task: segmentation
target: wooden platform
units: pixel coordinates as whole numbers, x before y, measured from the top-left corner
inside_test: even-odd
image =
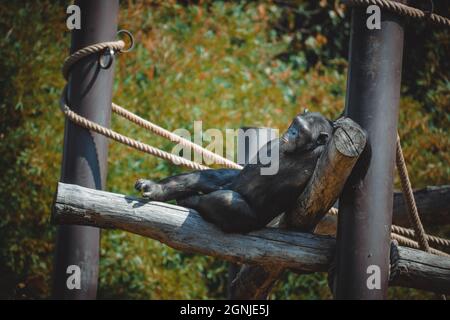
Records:
[[[52,220],[59,224],[69,224],[88,225],[103,228],[119,229],[157,240],[169,246],[179,250],[213,256],[226,260],[239,263],[283,266],[298,272],[319,272],[327,271],[334,252],[335,239],[328,236],[321,236],[298,232],[269,228],[246,234],[230,234],[224,233],[211,224],[203,220],[196,211],[165,203],[149,202],[143,199],[114,193],[90,189],[74,185],[59,183],[55,200]],[[391,284],[445,293],[450,293],[450,259],[403,247],[398,247],[397,276]]]

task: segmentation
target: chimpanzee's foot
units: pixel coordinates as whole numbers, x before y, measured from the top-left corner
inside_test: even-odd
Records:
[[[144,179],[139,179],[135,184],[135,189],[139,191],[143,192],[143,197],[156,201],[167,201],[167,197],[164,193],[161,185],[153,181]]]
[[[143,179],[138,179],[135,184],[135,189],[138,191],[145,192],[149,190],[150,186],[155,184],[155,182],[151,180]]]

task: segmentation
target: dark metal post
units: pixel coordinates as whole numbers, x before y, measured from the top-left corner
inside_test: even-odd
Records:
[[[53,297],[59,299],[95,299],[97,290],[100,230],[96,228],[83,226],[59,226],[57,233],[53,285]],[[61,181],[95,189],[104,189],[106,180],[108,142],[106,138],[79,127],[69,121],[66,121]],[[68,101],[71,108],[76,112],[93,121],[108,127],[110,123],[112,86],[113,82],[113,66],[106,70],[99,68],[96,54],[82,59],[74,66],[69,80]],[[71,53],[92,44],[116,39],[119,0],[79,0],[74,3],[79,6],[81,13],[81,29],[72,31]],[[77,275],[74,266],[80,270],[80,289],[67,286],[67,279],[72,275]]]
[[[242,127],[239,135],[237,140],[238,148],[238,154],[243,151],[243,163],[238,164],[244,165],[246,164],[257,155],[257,151],[270,140],[277,137],[275,130],[271,128],[261,127]],[[241,267],[241,265],[233,263],[229,263],[228,273],[227,296],[229,299],[233,299],[233,293],[231,290],[231,283],[234,279],[239,271]],[[254,130],[255,136],[251,135],[245,136],[248,130]],[[238,161],[241,159],[238,155]]]
[[[346,115],[362,126],[368,133],[368,145],[345,187],[339,202],[339,213],[337,237],[336,274],[334,285],[336,299],[385,299],[388,285],[390,241],[390,231],[392,216],[393,192],[393,179],[397,125],[400,91],[404,32],[401,20],[397,15],[381,11],[381,30],[369,30],[366,25],[366,21],[369,16],[366,12],[366,8],[353,8],[352,13],[352,20],[346,106]]]

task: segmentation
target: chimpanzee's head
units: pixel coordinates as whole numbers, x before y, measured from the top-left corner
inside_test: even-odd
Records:
[[[296,116],[293,120],[287,131],[283,135],[281,138],[282,147],[284,151],[290,153],[314,150],[317,147],[326,144],[333,132],[333,123],[319,113],[312,113],[305,111],[305,112]]]

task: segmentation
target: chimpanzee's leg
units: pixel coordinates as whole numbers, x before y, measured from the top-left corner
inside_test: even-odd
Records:
[[[150,180],[140,179],[136,182],[135,187],[138,190],[143,192],[143,196],[155,201],[167,201],[197,194],[204,193],[209,193],[223,188],[230,184],[240,171],[235,169],[219,169],[215,170],[210,170],[196,171],[166,178],[158,182],[154,182]]]
[[[217,226],[225,232],[233,232],[244,233],[264,227],[265,223],[263,221],[259,221],[256,214],[242,197],[239,193],[229,190],[220,190],[204,195],[196,195],[183,199],[177,200],[177,204],[197,210],[203,218]]]

